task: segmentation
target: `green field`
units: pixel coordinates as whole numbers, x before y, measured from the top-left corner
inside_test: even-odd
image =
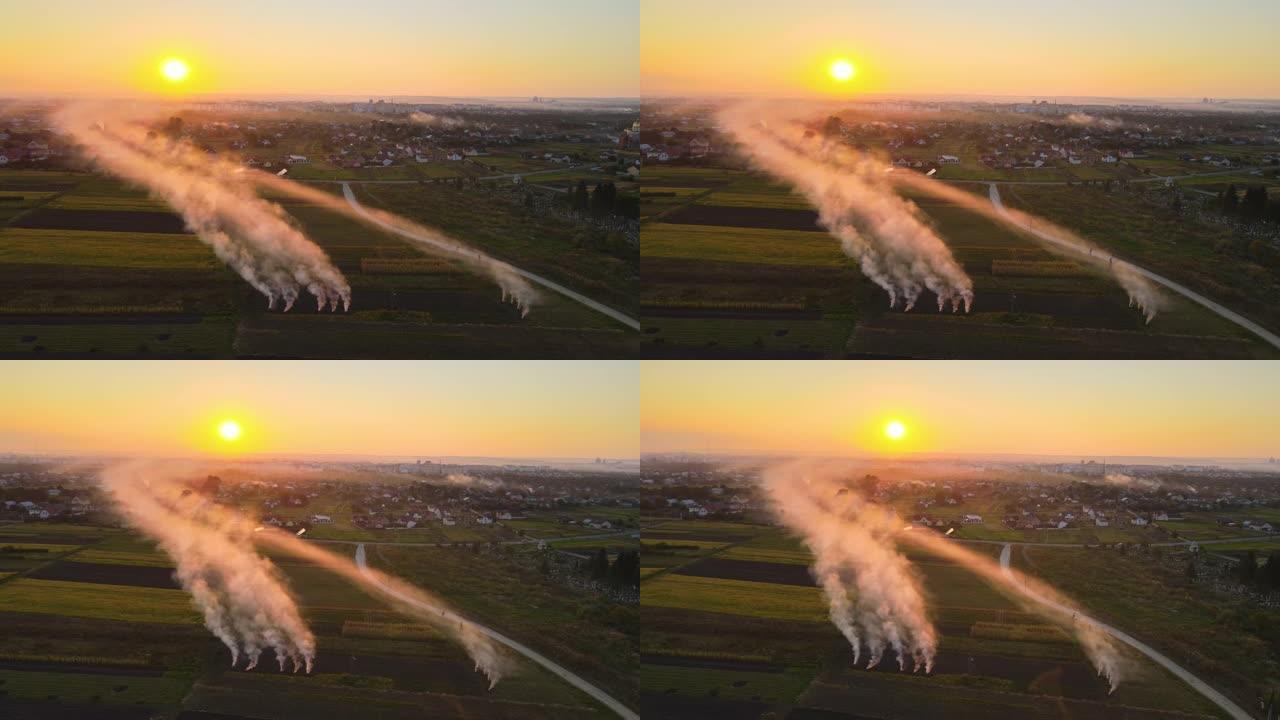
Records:
[[[828,619],[828,607],[818,588],[770,582],[722,579],[684,574],[703,559],[739,561],[758,567],[796,568],[812,561],[795,539],[776,528],[751,524],[689,520],[652,523],[646,532],[642,604],[646,629],[640,678],[644,713],[671,717],[762,716],[817,710],[847,712],[851,707],[870,717],[929,716],[1043,718],[1056,716],[1162,718],[1219,717],[1215,707],[1182,683],[1135,654],[1128,658],[1121,687],[1111,696],[1097,680],[1075,640],[967,570],[918,551],[907,553],[920,573],[932,615],[940,633],[938,665],[933,675],[898,673],[895,668],[873,673],[852,665],[848,645]],[[1037,549],[1029,573],[1044,574],[1044,557],[1065,558],[1076,550]],[[1132,607],[1109,619],[1127,628],[1138,624]],[[1140,586],[1122,595],[1136,599],[1150,589]],[[1125,572],[1111,574],[1114,586],[1128,582]],[[979,551],[991,557],[1000,546],[983,546]],[[1106,612],[1107,606],[1088,604],[1091,610]]]
[[[377,272],[377,264],[428,257],[406,241],[318,207],[274,197],[345,275],[353,291],[353,312],[316,316],[313,300],[303,294],[293,312],[267,311],[264,300],[194,235],[143,231],[167,210],[163,204],[111,178],[79,173],[48,173],[0,169],[0,357],[92,358],[105,357],[634,357],[637,335],[614,320],[547,290],[525,318],[492,281],[450,261],[429,273]],[[485,251],[531,269],[627,313],[634,313],[638,279],[633,248],[618,238],[567,220],[537,216],[484,185],[414,184],[354,186],[363,203],[404,214],[445,230]],[[105,212],[102,229],[72,229],[66,212],[82,218]],[[402,168],[416,178],[441,174],[442,166],[433,163]],[[34,218],[54,227],[21,227]],[[317,177],[325,174],[321,166],[301,166]],[[340,184],[319,186],[339,194]]]

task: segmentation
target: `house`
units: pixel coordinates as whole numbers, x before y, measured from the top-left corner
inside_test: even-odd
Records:
[[[1109,164],[1113,164],[1117,162],[1117,158],[1114,156],[1109,154],[1102,157],[1101,162]]]
[[[1097,516],[1095,519],[1095,525],[1098,527],[1109,527],[1109,521],[1105,517],[1101,516]]]
[[[939,156],[938,161],[939,164],[959,164],[960,160],[957,156],[944,154]]]
[[[967,514],[963,516],[963,522],[966,524],[980,524],[983,522],[983,518],[979,515],[971,514]]]
[[[312,522],[315,524],[330,524],[333,522],[331,516],[326,515],[322,514],[317,514],[312,516]]]
[[[286,156],[286,161],[290,164],[305,164],[309,163],[308,156],[303,155],[290,154]]]
[[[1131,524],[1135,526],[1144,526],[1148,524],[1148,520],[1140,516],[1131,519]]]
[[[490,517],[482,515],[477,519],[477,523],[481,525],[492,525],[494,521]]]
[[[9,163],[9,159],[6,155],[2,154],[0,154],[0,165],[6,165]]]
[[[464,159],[464,156],[456,150],[451,152],[447,155],[447,159],[451,161],[460,161]]]
[[[506,521],[512,519],[511,513],[505,511],[497,513],[497,519]]]

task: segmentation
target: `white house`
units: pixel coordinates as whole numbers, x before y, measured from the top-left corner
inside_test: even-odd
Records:
[[[493,519],[487,516],[482,515],[477,519],[477,523],[481,525],[490,525],[494,523]]]
[[[330,524],[333,522],[331,516],[321,514],[317,514],[312,516],[312,522],[315,524]]]
[[[979,515],[971,514],[967,514],[963,516],[963,522],[967,524],[980,524],[983,522],[983,518]]]
[[[1117,162],[1117,158],[1114,156],[1109,154],[1104,156],[1101,160],[1103,163],[1112,164]]]
[[[938,160],[939,164],[958,164],[960,161],[957,156],[944,154],[939,156]]]
[[[1109,522],[1106,518],[1102,516],[1095,517],[1095,525],[1098,527],[1105,527],[1109,526]]]
[[[303,155],[290,154],[286,156],[286,161],[291,164],[305,164],[309,163],[308,156]]]
[[[9,159],[6,155],[0,154],[0,165],[6,165],[9,163]]]
[[[463,160],[464,156],[460,153],[456,151],[451,151],[447,157],[448,160],[453,161],[459,161]]]

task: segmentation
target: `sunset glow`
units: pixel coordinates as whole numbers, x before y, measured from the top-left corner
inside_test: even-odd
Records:
[[[853,78],[856,72],[855,67],[848,60],[840,59],[833,62],[829,68],[829,75],[838,82],[846,82]]]
[[[239,439],[242,431],[240,424],[233,420],[226,420],[218,425],[218,434],[224,441],[233,442]]]
[[[717,96],[823,97],[852,90],[867,94],[1135,97],[1200,97],[1280,98],[1280,73],[1275,72],[1273,44],[1265,33],[1280,22],[1280,4],[1230,0],[1219,3],[1167,0],[1153,18],[1150,4],[1081,0],[1011,4],[1000,0],[976,0],[964,3],[924,0],[885,3],[868,0],[799,0],[783,3],[749,0],[732,3],[732,23],[725,24],[725,4],[672,0],[644,0],[640,11],[641,77],[645,95],[670,97]],[[1235,25],[1221,21],[1225,17],[1250,17],[1249,23]],[[842,48],[857,48],[857,57],[844,56]]]
[[[189,67],[186,62],[178,58],[171,58],[164,61],[161,66],[161,73],[168,81],[176,83],[184,81],[187,77],[189,73]]]
[[[1268,457],[1277,453],[1273,429],[1280,425],[1280,380],[1266,363],[1228,362],[1133,363],[1100,361],[1086,363],[929,361],[915,362],[752,362],[732,363],[645,361],[641,371],[643,394],[641,432],[644,452],[723,452],[820,454],[842,456],[923,456],[931,454],[1102,455],[1182,457]]]
[[[893,441],[897,441],[903,439],[907,432],[905,425],[901,421],[893,420],[886,424],[884,431],[886,437]]]
[[[304,362],[294,363],[133,361],[124,363],[83,362],[16,364],[0,381],[9,412],[0,414],[0,452],[83,453],[150,456],[369,455],[437,455],[534,458],[637,457],[639,412],[636,362]]]
[[[124,4],[69,0],[52,3],[8,5],[0,29],[0,95],[170,96],[217,95],[504,97],[627,97],[639,94],[638,0],[595,1],[555,0],[533,3],[458,3],[447,0],[370,0],[355,7],[339,3],[299,4],[270,0],[260,2],[174,3],[169,0],[132,0]]]

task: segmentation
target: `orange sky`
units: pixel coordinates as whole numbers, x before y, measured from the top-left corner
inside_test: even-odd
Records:
[[[154,455],[301,455],[310,454],[544,457],[637,457],[638,363],[624,361],[566,362],[323,362],[74,361],[8,363],[0,377],[0,452]],[[220,439],[217,426],[229,418],[241,424],[242,436],[232,444]]]
[[[0,96],[37,94],[134,95],[161,92],[169,94],[179,86],[164,83],[157,69],[163,58],[176,55],[190,60],[191,76],[180,88],[184,93],[326,95],[540,96],[614,97],[638,95],[638,0],[540,0],[536,3],[519,0],[364,0],[358,3],[315,0],[302,4],[280,0],[222,0],[218,2],[182,3],[169,0],[43,0],[37,3],[7,3],[0,24]]]
[[[1142,97],[1204,97],[1280,98],[1280,69],[1272,36],[1280,21],[1280,3],[1269,0],[1124,0],[966,0],[901,0],[892,3],[875,0],[703,0],[644,0],[641,9],[641,74],[644,95],[856,96],[863,93]],[[844,57],[857,65],[858,75],[849,83],[834,83],[825,71],[832,59]]]
[[[641,443],[644,452],[685,451],[862,455],[930,453],[1280,457],[1280,375],[1274,362],[1026,362],[904,361],[648,362],[642,364]],[[884,425],[896,418],[908,428],[900,442],[887,439]]]

